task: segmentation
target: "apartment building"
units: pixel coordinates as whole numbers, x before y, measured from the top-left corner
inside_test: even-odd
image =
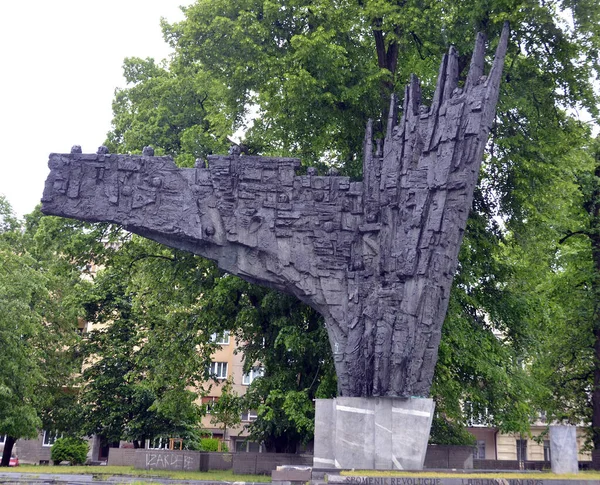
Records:
[[[249,440],[246,425],[257,418],[255,410],[247,410],[241,413],[241,422],[237,427],[224,429],[222,424],[213,422],[214,419],[210,412],[212,403],[216,402],[220,398],[224,382],[229,379],[233,382],[232,391],[239,395],[244,395],[252,381],[262,375],[262,369],[258,366],[248,373],[243,372],[243,356],[241,352],[235,352],[239,345],[227,330],[221,335],[212,335],[212,340],[220,346],[212,356],[210,372],[215,382],[211,383],[208,395],[202,398],[202,403],[206,405],[207,413],[203,418],[201,424],[202,428],[227,444],[229,450],[241,452],[247,451],[256,452],[261,451],[260,444]]]
[[[550,443],[548,433],[548,425],[542,415],[530,428],[530,432],[526,434],[510,433],[502,433],[498,429],[484,424],[470,423],[468,430],[476,439],[476,444],[473,455],[474,461],[481,460],[493,460],[527,462],[550,462]],[[591,461],[591,452],[583,451],[585,442],[584,428],[577,427],[578,461]]]

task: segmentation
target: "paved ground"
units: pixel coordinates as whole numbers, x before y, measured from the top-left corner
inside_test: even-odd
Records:
[[[0,475],[0,484],[29,484],[44,485],[49,484],[88,485],[90,484],[99,485],[138,484],[149,484],[182,485],[188,484],[201,485],[270,485],[270,484],[258,482],[221,482],[194,480],[178,480],[159,477],[137,477],[118,475],[91,474],[85,475],[37,473],[3,472]]]

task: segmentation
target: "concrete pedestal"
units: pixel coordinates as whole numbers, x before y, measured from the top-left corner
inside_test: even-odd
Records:
[[[552,425],[550,431],[551,469],[553,473],[560,474],[573,474],[578,473],[578,459],[576,433],[576,426],[566,426]]]
[[[356,398],[340,397],[335,399],[317,399],[316,404],[314,462],[314,468],[419,470],[423,467],[435,404],[432,399],[424,398]]]

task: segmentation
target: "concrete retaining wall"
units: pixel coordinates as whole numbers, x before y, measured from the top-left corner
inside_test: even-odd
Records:
[[[469,446],[430,445],[428,445],[424,464],[424,468],[429,469],[472,469],[474,465],[473,456],[473,448]]]
[[[157,470],[171,470],[200,471],[200,452],[188,451],[152,450],[139,449],[135,451],[135,459],[134,466],[136,469]]]
[[[291,465],[312,466],[313,455],[282,454],[272,453],[236,453],[233,457],[233,472],[236,474],[261,474],[268,475],[279,466],[284,465]]]
[[[237,454],[231,453],[200,452],[200,471],[219,470],[228,470],[233,468],[233,458]]]
[[[109,464],[132,465],[138,469],[154,469],[195,471],[224,470],[233,469],[234,474],[262,474],[269,475],[278,465],[301,465],[308,466],[312,465],[312,456],[305,455],[262,453],[212,453],[192,451],[146,450],[142,449],[132,450],[111,449],[109,456]]]
[[[108,456],[107,465],[112,466],[133,466],[135,462],[135,457],[136,449],[126,448],[109,448],[109,452]]]

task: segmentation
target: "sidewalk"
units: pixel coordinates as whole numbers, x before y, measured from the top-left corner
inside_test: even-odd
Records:
[[[184,485],[188,484],[193,485],[271,485],[270,483],[256,482],[228,482],[196,480],[185,480],[171,479],[159,477],[138,477],[125,475],[93,474],[60,474],[40,473],[0,472],[0,484],[29,484],[46,485],[52,484],[87,485],[91,484],[98,485],[137,484],[145,484]]]

